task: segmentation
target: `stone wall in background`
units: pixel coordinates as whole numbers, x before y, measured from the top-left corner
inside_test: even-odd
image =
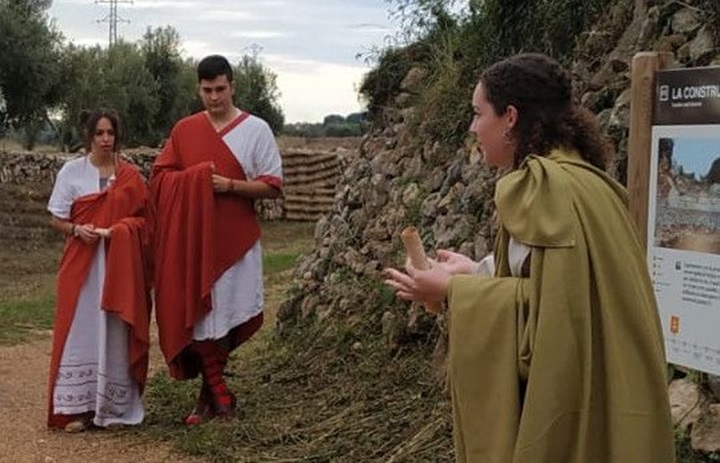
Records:
[[[263,200],[255,202],[260,217],[267,220],[285,219],[294,220],[315,221],[332,208],[333,202],[343,163],[353,156],[354,151],[346,149],[299,149],[283,148],[284,197],[274,200]],[[0,182],[4,196],[17,195],[17,191],[10,193],[13,187],[34,192],[36,202],[47,201],[57,173],[64,162],[79,155],[62,153],[6,152],[0,152]],[[145,178],[149,177],[157,151],[149,148],[125,150],[122,155],[125,159],[137,166]],[[11,212],[0,208],[0,212]]]

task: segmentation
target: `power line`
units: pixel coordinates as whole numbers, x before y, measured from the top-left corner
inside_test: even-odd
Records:
[[[117,12],[119,2],[120,3],[127,3],[132,4],[133,0],[95,0],[95,4],[109,4],[109,13],[102,19],[96,21],[100,23],[105,22],[109,23],[109,30],[108,49],[117,43],[117,26],[119,22],[129,23],[129,21],[119,16]]]

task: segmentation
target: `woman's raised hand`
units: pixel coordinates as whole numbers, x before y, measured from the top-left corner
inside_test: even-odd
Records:
[[[444,267],[446,271],[453,275],[458,274],[471,274],[475,273],[478,263],[463,254],[447,250],[437,250],[437,265]]]
[[[444,300],[447,294],[451,274],[442,265],[431,261],[431,268],[427,270],[420,270],[412,266],[408,260],[405,267],[406,273],[400,271],[396,269],[388,268],[384,270],[386,276],[385,283],[394,289],[398,297],[405,300],[429,302],[438,302]]]

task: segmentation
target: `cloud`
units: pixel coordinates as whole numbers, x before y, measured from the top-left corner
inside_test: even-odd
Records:
[[[242,31],[234,32],[229,35],[240,38],[261,39],[268,39],[288,37],[290,35],[284,32],[267,30],[268,31],[256,30],[244,30]]]
[[[267,66],[276,72],[296,72],[313,73],[319,67],[328,63],[322,61],[310,59],[304,59],[289,55],[275,54],[265,54],[261,56],[263,64]]]
[[[366,23],[362,23],[358,24],[350,24],[349,29],[361,32],[374,33],[372,34],[379,33],[386,33],[388,34],[394,31],[392,29],[386,26],[380,24]]]
[[[289,2],[285,0],[263,0],[261,4],[263,8],[272,8],[287,7]]]
[[[183,55],[187,57],[201,56],[205,56],[214,53],[213,45],[205,41],[195,40],[184,40],[181,45],[183,51]]]
[[[241,20],[248,20],[256,17],[252,14],[244,10],[212,10],[208,11],[205,11],[195,18],[200,21],[223,22],[233,22]]]
[[[84,47],[92,47],[96,46],[100,44],[97,38],[79,37],[81,38],[76,38],[72,40],[72,43],[77,46]]]
[[[263,63],[278,73],[277,83],[281,92],[280,104],[287,117],[287,123],[300,122],[321,122],[324,116],[331,114],[345,115],[363,110],[363,106],[358,100],[357,89],[368,69],[360,66],[350,66],[312,60],[297,59],[289,56],[278,55],[264,56]]]
[[[118,25],[118,34],[130,43],[141,39],[146,29],[171,25],[181,36],[182,57],[198,59],[211,54],[223,54],[234,64],[245,54],[252,54],[252,47],[257,44],[260,61],[277,75],[282,108],[289,122],[320,121],[327,114],[348,114],[362,109],[357,96],[357,87],[370,67],[357,58],[375,57],[375,47],[386,45],[393,30],[387,15],[387,2],[382,0],[242,0],[138,0],[133,3],[118,3],[118,14],[130,22]],[[48,13],[58,19],[58,26],[65,36],[79,45],[107,45],[108,24],[96,22],[107,14],[108,4],[94,4],[92,0],[55,0]]]
[[[207,3],[191,0],[148,0],[134,2],[124,2],[121,0],[118,1],[120,7],[124,3],[131,4],[133,9],[178,9],[201,9],[205,7]],[[131,5],[127,5],[129,9]],[[105,3],[109,3],[107,0]]]

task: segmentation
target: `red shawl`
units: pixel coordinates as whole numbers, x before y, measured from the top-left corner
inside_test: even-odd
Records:
[[[90,223],[101,228],[112,228],[111,238],[106,241],[106,269],[102,292],[101,308],[107,312],[113,313],[129,325],[129,360],[132,379],[137,382],[142,393],[147,375],[148,362],[151,270],[150,257],[151,216],[149,192],[142,177],[132,165],[121,161],[116,170],[116,181],[104,191],[77,198],[72,206],[70,220],[74,223]],[[53,427],[63,427],[68,421],[68,416],[53,414],[53,395],[61,358],[73,319],[81,289],[86,279],[100,241],[88,245],[78,238],[68,238],[60,264],[57,280],[57,307],[54,327],[53,346],[49,379],[49,411],[48,426]]]
[[[214,194],[212,184],[212,163],[216,174],[231,178],[245,180],[247,175],[221,137],[250,116],[245,112],[221,132],[217,133],[204,113],[198,113],[182,120],[175,126],[167,143],[155,162],[151,182],[151,191],[157,214],[155,299],[160,345],[173,377],[183,379],[198,376],[197,368],[180,354],[192,342],[193,328],[211,309],[211,289],[220,276],[240,259],[260,239],[260,228],[255,216],[253,200],[230,194]]]

